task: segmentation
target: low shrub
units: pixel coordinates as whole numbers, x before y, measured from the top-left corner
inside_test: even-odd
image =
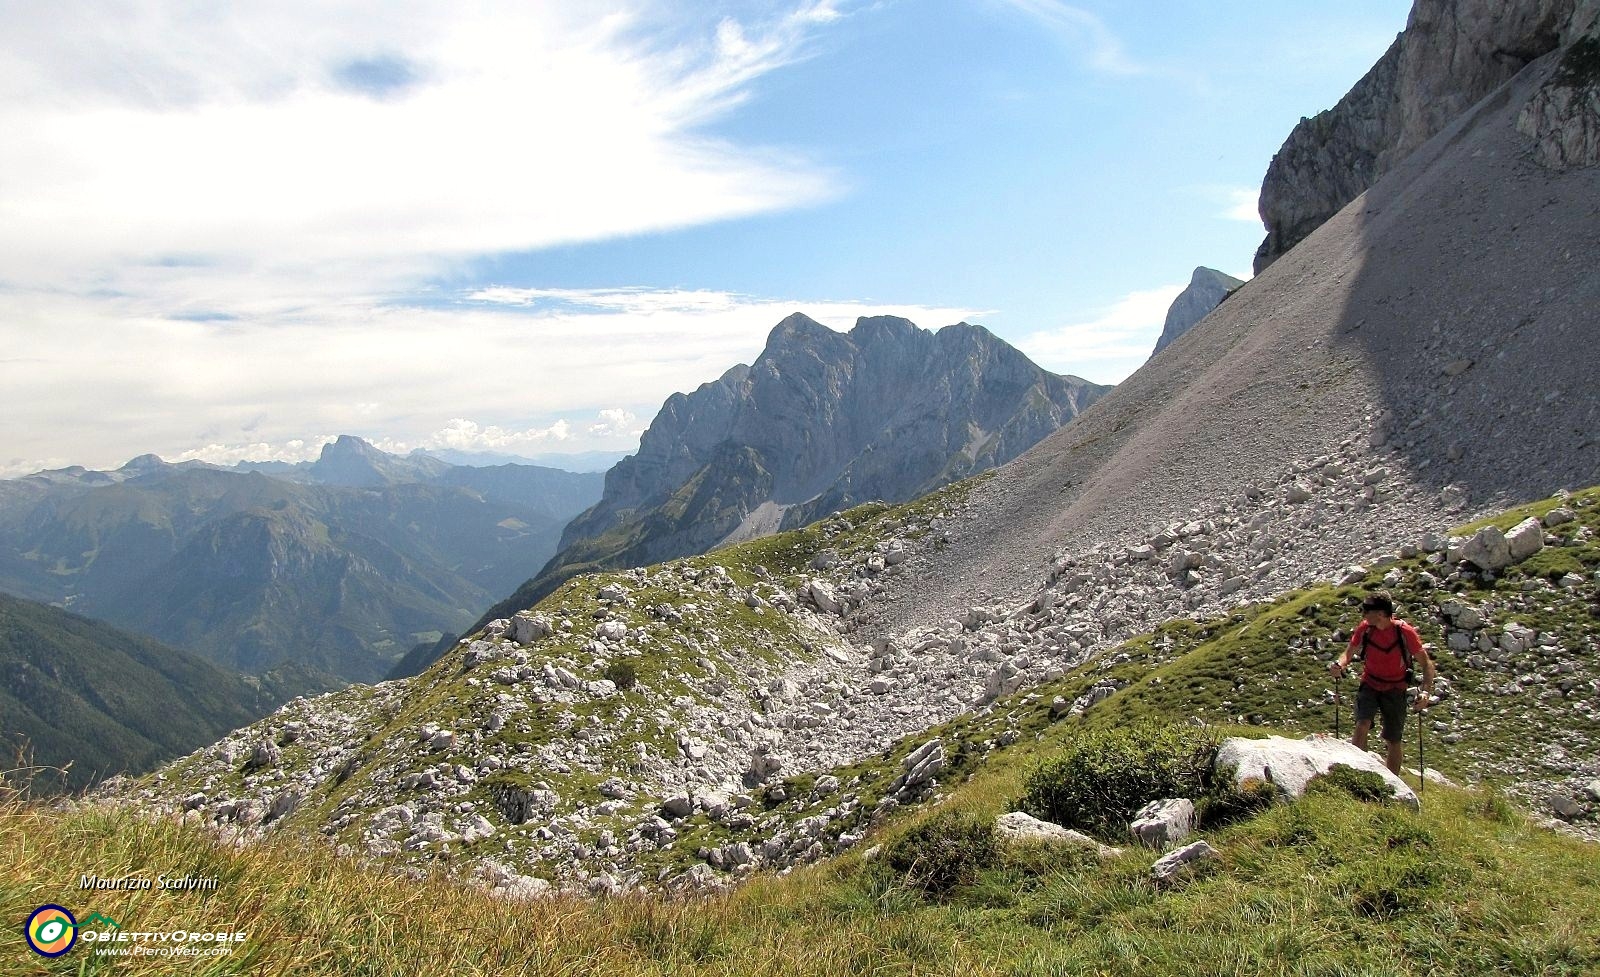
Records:
[[[1085,731],[1056,756],[1042,763],[1027,777],[1018,806],[1030,815],[1119,841],[1137,810],[1151,801],[1166,798],[1203,798],[1212,783],[1211,767],[1220,743],[1215,734],[1195,727],[1171,725],[1139,724]]]
[[[638,672],[635,663],[628,659],[619,658],[611,661],[604,670],[603,677],[611,682],[620,690],[626,691],[634,688],[638,680]]]
[[[1208,793],[1197,804],[1197,814],[1202,827],[1211,828],[1251,818],[1269,808],[1280,799],[1281,793],[1275,784],[1260,778],[1248,778],[1241,783],[1236,783],[1234,777],[1230,774],[1216,776]]]
[[[908,885],[935,896],[943,895],[961,886],[973,884],[981,870],[998,863],[1000,849],[992,822],[972,815],[946,812],[936,815],[916,826],[889,845],[885,853],[886,862],[891,869],[902,876]]]

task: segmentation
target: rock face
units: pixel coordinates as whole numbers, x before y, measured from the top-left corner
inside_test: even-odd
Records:
[[[1262,188],[1260,211],[1268,233],[1255,258],[1258,274],[1438,132],[1539,57],[1576,42],[1594,25],[1600,4],[1589,0],[1416,0],[1405,30],[1380,60],[1333,109],[1301,121],[1272,160]],[[1570,88],[1552,94],[1528,122],[1530,129],[1546,132],[1553,160],[1582,159],[1594,144],[1595,125],[1583,119],[1582,107],[1591,96]]]
[[[1554,74],[1519,114],[1517,129],[1534,140],[1536,156],[1544,165],[1556,170],[1600,164],[1600,39],[1591,33],[1568,48]]]
[[[734,367],[716,381],[668,399],[641,439],[640,451],[608,471],[602,500],[567,525],[559,551],[538,576],[489,617],[527,606],[579,571],[650,564],[812,522],[836,510],[874,499],[899,502],[1009,461],[1077,415],[1110,388],[1048,373],[982,327],[961,323],[932,333],[895,317],[862,318],[849,333],[838,333],[798,313],[778,324],[754,365]]]
[[[1167,313],[1163,330],[1151,355],[1157,355],[1169,344],[1185,333],[1218,306],[1229,293],[1244,284],[1241,280],[1210,268],[1198,267],[1194,272],[1187,288],[1174,300]]]

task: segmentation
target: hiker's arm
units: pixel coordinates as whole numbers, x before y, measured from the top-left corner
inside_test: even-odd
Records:
[[[1416,640],[1416,646],[1411,649],[1413,659],[1421,664],[1424,672],[1421,694],[1417,698],[1417,711],[1423,711],[1433,703],[1432,692],[1436,675],[1436,667],[1426,647],[1421,641],[1419,636]]]
[[[1341,678],[1347,672],[1355,653],[1357,639],[1353,636],[1345,649],[1329,666],[1330,673]]]

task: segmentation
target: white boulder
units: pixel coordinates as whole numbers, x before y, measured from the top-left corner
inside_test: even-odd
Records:
[[[1313,735],[1300,740],[1274,736],[1263,739],[1230,738],[1224,741],[1215,760],[1215,770],[1229,770],[1237,783],[1253,779],[1270,782],[1289,796],[1300,797],[1313,777],[1326,773],[1337,764],[1377,774],[1388,784],[1393,798],[1415,809],[1419,807],[1418,797],[1407,784],[1389,770],[1377,756],[1342,740]]]
[[[1506,536],[1510,559],[1514,563],[1519,563],[1538,553],[1544,546],[1544,533],[1542,525],[1538,519],[1531,517],[1516,525]]]
[[[1151,875],[1157,881],[1166,881],[1191,864],[1220,857],[1218,852],[1204,841],[1199,841],[1169,853],[1152,864]]]
[[[1121,854],[1121,849],[1105,845],[1082,833],[1051,822],[1040,820],[1022,812],[1010,812],[997,819],[995,829],[998,836],[1005,840],[1021,842],[1040,842],[1069,845],[1094,850],[1099,857],[1105,858],[1114,857]]]
[[[1130,832],[1137,841],[1145,846],[1160,849],[1179,843],[1190,835],[1196,827],[1196,810],[1192,799],[1161,799],[1151,802],[1140,809],[1129,826]]]

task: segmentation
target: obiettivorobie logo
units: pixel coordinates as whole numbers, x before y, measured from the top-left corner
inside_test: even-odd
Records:
[[[48,904],[38,908],[29,918],[25,927],[25,938],[30,948],[39,955],[52,958],[65,954],[76,944],[78,924],[72,913],[61,906]]]
[[[54,958],[67,953],[79,942],[96,945],[95,953],[105,955],[154,956],[212,956],[229,954],[249,937],[246,932],[202,932],[185,929],[125,932],[116,920],[97,912],[90,915],[80,923],[69,910],[50,903],[40,907],[31,914],[25,926],[25,936],[30,949],[42,956]]]

